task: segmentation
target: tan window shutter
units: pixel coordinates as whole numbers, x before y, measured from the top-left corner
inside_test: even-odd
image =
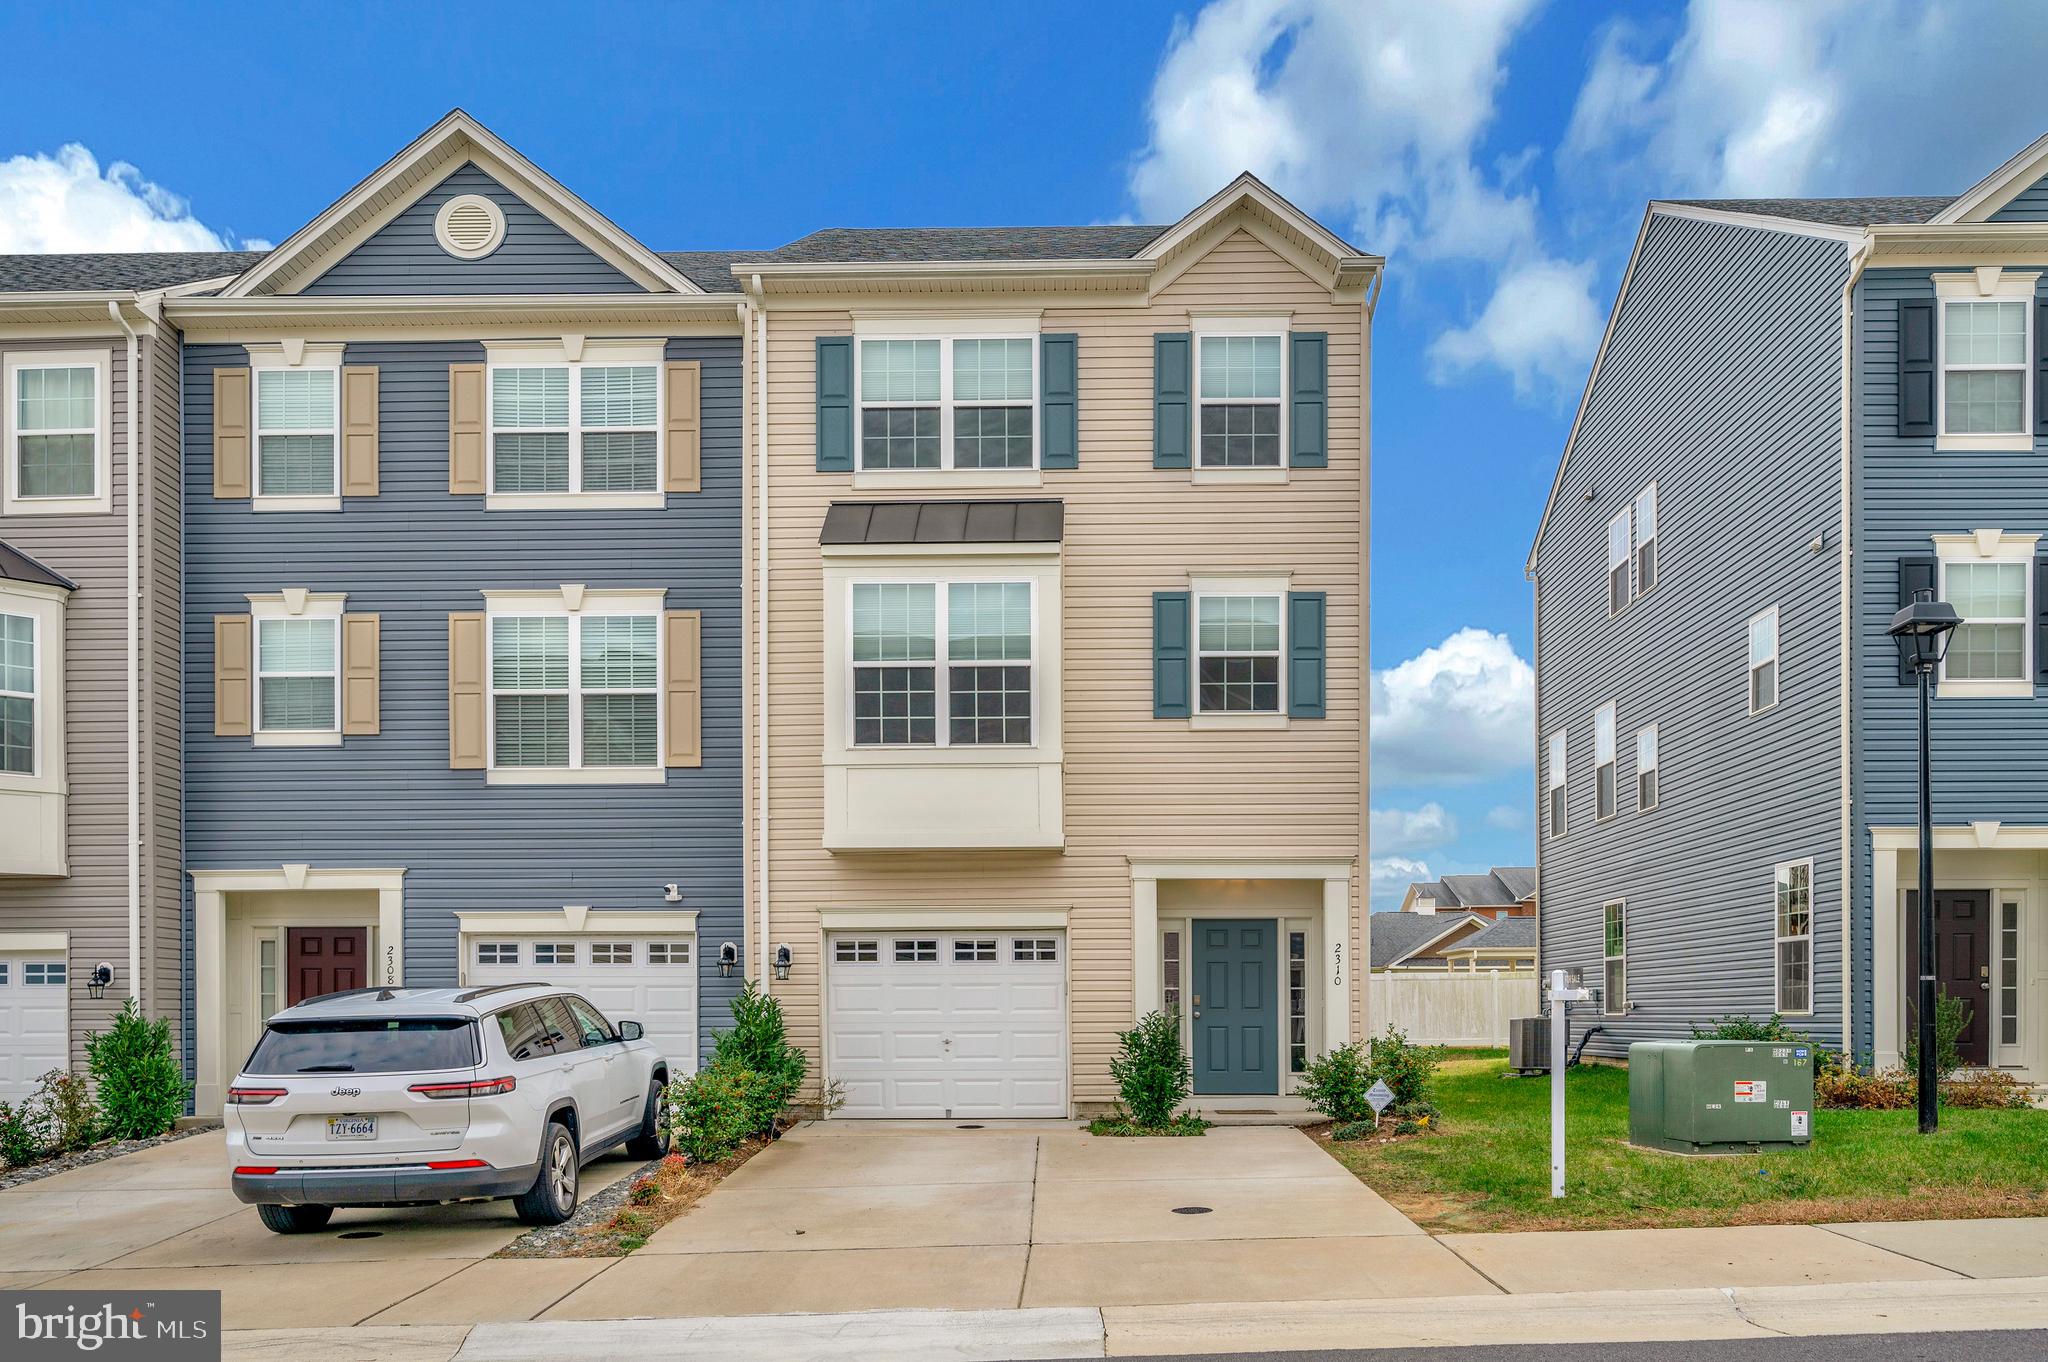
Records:
[[[450,493],[460,495],[483,495],[487,492],[486,475],[487,421],[486,366],[482,364],[456,364],[449,367],[449,407]]]
[[[215,659],[214,664],[215,735],[228,737],[246,737],[252,734],[252,618],[246,614],[222,614],[214,618]]]
[[[342,369],[343,454],[341,495],[349,497],[368,497],[378,495],[379,371],[376,366],[350,366]]]
[[[487,765],[486,696],[486,616],[482,613],[450,613],[449,622],[450,769],[484,769]]]
[[[666,468],[663,490],[668,493],[694,493],[701,490],[701,361],[672,361],[666,364]]]
[[[702,705],[701,610],[667,611],[664,615],[665,671],[663,689],[665,733],[664,767],[700,767],[702,763]]]
[[[213,408],[214,436],[213,495],[218,499],[245,499],[251,497],[251,369],[241,368],[218,368],[213,371]]]
[[[352,614],[345,615],[342,622],[343,668],[342,731],[344,735],[373,735],[380,732],[380,664],[381,618],[378,614]]]

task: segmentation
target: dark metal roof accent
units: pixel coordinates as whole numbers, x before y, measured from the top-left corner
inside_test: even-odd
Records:
[[[0,255],[0,293],[128,290],[145,291],[240,274],[265,256],[267,252],[150,252],[30,254]]]
[[[1796,199],[1674,199],[1665,201],[1675,204],[1830,225],[1857,227],[1886,224],[1924,224],[1955,200],[1952,196],[1897,196]]]
[[[55,587],[68,591],[76,589],[76,583],[48,568],[36,560],[5,543],[0,541],[0,579]]]
[[[757,259],[779,262],[848,263],[1131,259],[1169,228],[1155,225],[1065,226],[965,228],[831,228],[813,232]]]
[[[970,501],[966,500],[862,502],[833,502],[829,507],[820,533],[820,545],[991,543],[1055,543],[1063,540],[1063,502],[1057,499]]]

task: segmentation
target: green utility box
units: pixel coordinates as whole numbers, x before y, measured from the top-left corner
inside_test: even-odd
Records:
[[[1810,1142],[1814,1101],[1814,1059],[1811,1045],[1739,1041],[1640,1042],[1630,1047],[1630,1142],[1639,1146],[1683,1153],[1734,1153],[1803,1146]]]

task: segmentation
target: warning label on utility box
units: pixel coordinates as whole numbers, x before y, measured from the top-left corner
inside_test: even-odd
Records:
[[[1767,1083],[1762,1080],[1736,1080],[1734,1084],[1733,1099],[1734,1103],[1752,1103],[1761,1104],[1767,1102]]]
[[[1791,1135],[1798,1137],[1810,1136],[1810,1119],[1808,1111],[1793,1111],[1791,1115]]]

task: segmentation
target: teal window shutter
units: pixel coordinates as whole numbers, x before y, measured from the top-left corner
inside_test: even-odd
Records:
[[[1320,719],[1326,717],[1326,592],[1289,592],[1288,599],[1288,711],[1291,717]]]
[[[1290,337],[1291,351],[1291,462],[1292,467],[1327,468],[1327,332],[1293,332]]]
[[[1040,337],[1040,371],[1041,469],[1065,470],[1078,468],[1078,411],[1077,334],[1047,334]]]
[[[1185,469],[1191,466],[1193,389],[1192,333],[1155,333],[1155,393],[1154,468]]]
[[[854,465],[853,414],[853,338],[820,336],[816,340],[816,470],[822,472],[852,472]]]
[[[1189,718],[1191,709],[1191,592],[1180,591],[1153,593],[1154,718]]]

